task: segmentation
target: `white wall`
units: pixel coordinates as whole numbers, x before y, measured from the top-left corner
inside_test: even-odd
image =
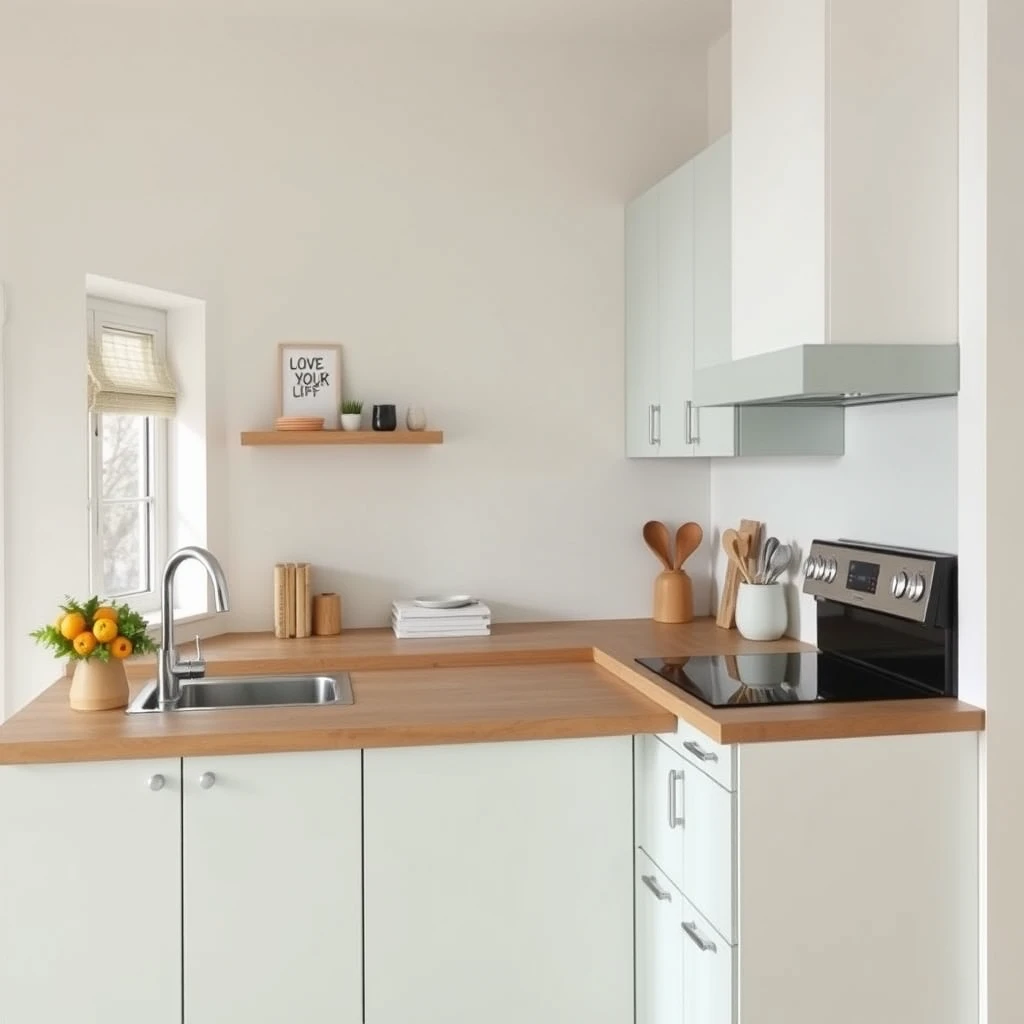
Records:
[[[709,47],[707,59],[708,121],[708,138],[709,144],[729,132],[731,125],[732,77],[731,44],[731,33],[726,33]]]
[[[318,566],[316,586],[342,590],[347,625],[382,623],[391,597],[428,590],[465,589],[491,600],[499,619],[647,615],[655,564],[639,537],[647,517],[707,520],[707,466],[627,462],[623,457],[623,202],[705,145],[706,73],[703,54],[689,61],[672,40],[378,35],[329,21],[216,21],[82,12],[49,19],[26,13],[6,18],[0,38],[0,226],[0,279],[8,282],[11,309],[6,380],[8,637],[24,637],[64,593],[86,588],[84,277],[90,272],[195,297],[207,302],[210,545],[225,562],[232,588],[231,627],[249,629],[270,626],[272,563],[307,558]],[[287,339],[337,340],[345,346],[346,393],[366,402],[421,403],[447,440],[439,449],[242,450],[239,431],[267,425],[274,417],[274,347]],[[6,708],[18,708],[54,676],[54,666],[24,638],[8,644]]]
[[[840,458],[802,458],[713,460],[711,475],[711,516],[718,529],[737,525],[742,517],[765,522],[768,533],[797,545],[804,553],[812,538],[834,539],[840,537],[953,552],[957,545],[956,492],[957,399],[934,400],[848,409],[846,413],[846,454]],[[813,598],[802,596],[795,585],[789,588],[790,632],[812,643],[816,638]],[[717,578],[722,581],[725,573],[724,556],[719,556]],[[794,571],[794,582],[802,577]]]

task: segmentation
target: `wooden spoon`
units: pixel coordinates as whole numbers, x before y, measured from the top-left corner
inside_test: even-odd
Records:
[[[751,580],[747,568],[747,561],[749,546],[749,541],[734,529],[726,529],[722,535],[722,549],[737,568],[745,582],[750,584]]]
[[[667,526],[659,521],[649,521],[643,525],[643,537],[650,549],[660,560],[667,571],[672,569],[670,554],[670,535]]]
[[[703,539],[703,531],[701,526],[694,522],[687,522],[678,528],[675,540],[675,556],[674,569],[680,570],[685,561],[697,550]]]

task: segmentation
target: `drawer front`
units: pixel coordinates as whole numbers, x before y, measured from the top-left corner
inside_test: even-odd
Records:
[[[730,791],[735,792],[735,746],[720,744],[710,739],[699,730],[679,719],[676,732],[659,734],[661,740],[692,764],[705,772],[722,786]]]
[[[653,862],[642,851],[636,850],[635,933],[636,1024],[680,1024],[683,1020],[683,982],[684,944],[690,941],[680,925],[684,917],[683,898]]]
[[[682,916],[680,927],[684,937],[682,974],[683,1007],[682,1024],[736,1024],[737,1016],[736,984],[737,948],[726,941],[692,903],[684,899],[681,906]]]
[[[734,884],[734,841],[735,797],[653,736],[638,737],[635,779],[636,839],[638,845],[668,877],[674,886],[694,904],[730,942],[735,941]]]

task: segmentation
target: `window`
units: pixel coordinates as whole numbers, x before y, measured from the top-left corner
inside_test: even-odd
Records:
[[[162,311],[90,299],[88,308],[90,417],[89,430],[90,498],[89,502],[91,590],[107,599],[130,599],[137,611],[152,611],[159,607],[159,574],[167,555],[169,492],[168,455],[168,422],[175,409],[175,390],[166,359],[166,314]]]

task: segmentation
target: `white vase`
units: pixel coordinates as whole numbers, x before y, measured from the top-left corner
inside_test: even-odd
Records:
[[[340,417],[342,431],[359,431],[361,428],[362,418],[361,413],[343,413]]]
[[[735,612],[736,628],[745,639],[756,641],[768,641],[780,639],[785,633],[788,623],[788,615],[782,583],[766,584],[754,584],[740,583]]]
[[[416,432],[424,430],[426,426],[426,418],[424,408],[417,406],[407,408],[406,425],[408,430]]]

